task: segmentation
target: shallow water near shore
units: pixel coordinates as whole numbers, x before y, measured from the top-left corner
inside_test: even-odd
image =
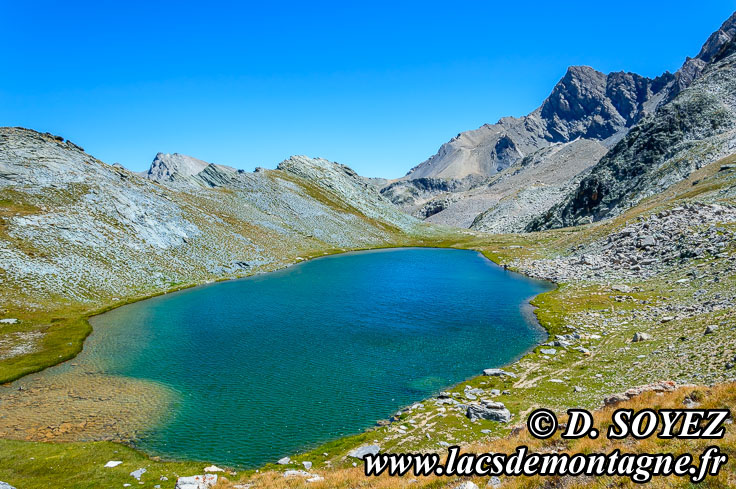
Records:
[[[258,466],[343,435],[356,433],[393,414],[398,408],[432,395],[443,388],[478,374],[481,369],[506,364],[545,338],[545,334],[526,313],[528,299],[552,286],[502,269],[474,251],[410,248],[351,253],[315,259],[277,272],[195,288],[124,306],[92,319],[93,330],[80,361],[94,365],[101,373],[151,381],[174,393],[164,422],[140,435],[135,444],[153,454],[248,467]]]

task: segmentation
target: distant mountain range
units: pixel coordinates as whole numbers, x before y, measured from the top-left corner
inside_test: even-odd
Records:
[[[616,72],[607,75],[585,66],[571,66],[541,106],[530,114],[519,118],[509,117],[460,134],[441,146],[437,153],[409,171],[407,175],[382,187],[380,192],[408,212],[427,221],[494,232],[512,232],[580,224],[614,215],[642,198],[680,179],[699,165],[733,150],[734,140],[732,130],[736,115],[733,57],[736,17],[734,13],[705,43],[696,58],[688,58],[675,74],[667,72],[653,79],[632,73]]]

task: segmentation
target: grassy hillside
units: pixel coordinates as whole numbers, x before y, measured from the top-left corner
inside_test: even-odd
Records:
[[[533,300],[539,320],[550,333],[550,342],[562,335],[578,335],[568,346],[543,345],[506,368],[517,378],[479,376],[449,389],[450,398],[468,404],[467,388],[504,403],[513,415],[509,425],[487,421],[471,422],[457,406],[432,398],[405,409],[401,415],[364,433],[336,441],[292,457],[291,465],[266,467],[257,473],[241,472],[226,477],[241,484],[255,483],[257,487],[295,487],[308,484],[300,478],[286,480],[281,473],[284,469],[301,469],[303,460],[313,462],[313,471],[327,480],[308,487],[393,487],[410,484],[408,480],[364,479],[346,452],[366,443],[378,443],[384,451],[443,451],[446,443],[497,451],[512,448],[523,438],[506,438],[515,426],[521,426],[531,409],[542,406],[562,412],[569,407],[598,408],[604,396],[638,385],[664,380],[703,385],[723,382],[734,376],[729,366],[736,354],[734,303],[736,249],[734,245],[736,189],[736,172],[729,168],[736,160],[733,156],[695,171],[690,177],[613,220],[583,227],[522,235],[487,235],[472,232],[450,233],[445,230],[415,231],[399,230],[394,222],[363,220],[357,207],[338,209],[335,214],[350,213],[361,221],[361,230],[382,239],[353,245],[353,249],[392,245],[423,245],[476,249],[497,262],[533,276],[554,276],[560,287]],[[103,483],[135,483],[127,474],[138,466],[150,468],[144,486],[174,487],[169,474],[190,475],[201,472],[204,464],[177,464],[148,459],[124,446],[105,442],[57,444],[0,440],[0,479],[20,487],[47,487],[48,480],[65,480],[63,487],[98,487]],[[34,313],[13,310],[22,320],[18,325],[4,325],[12,332],[79,320],[79,338],[84,336],[84,317],[90,310],[69,300],[63,307],[46,313],[41,306]],[[212,218],[215,207],[224,230],[242,222],[244,231],[253,223],[228,211],[230,189],[218,189],[224,197],[188,197],[199,202],[197,209],[207,209],[206,218],[191,218],[199,227]],[[259,265],[258,271],[276,268],[291,261],[352,248],[328,243],[312,244],[313,236],[284,242],[284,249],[296,245],[282,260]],[[657,236],[657,246],[621,248],[624,258],[637,261],[615,263],[607,258],[631,230],[636,235],[659,232],[671,222],[678,223],[684,234],[670,240]],[[699,388],[698,402],[733,406],[729,387]],[[605,480],[588,481],[554,480],[555,487],[575,487],[583,483],[601,487],[619,486],[619,481]],[[324,194],[294,176],[274,172],[269,177],[304,186],[304,193]],[[433,478],[416,482],[411,487],[454,487],[459,481]],[[656,402],[677,406],[693,387],[656,398]],[[15,203],[18,214],[34,212],[44,204],[30,199]],[[712,487],[725,487],[734,478],[733,464]],[[504,487],[537,487],[539,481],[504,481]],[[322,198],[321,206],[341,206],[340,193]],[[115,470],[101,467],[108,460],[125,458],[125,465]],[[691,445],[667,441],[662,449],[691,450]],[[585,449],[608,448],[601,439],[586,441]],[[555,445],[554,438],[538,445],[572,450],[579,447]],[[633,334],[644,332],[651,336],[647,341],[632,343]],[[647,443],[629,444],[630,451],[652,449]],[[731,425],[724,449],[734,451]],[[686,486],[686,480],[668,480],[661,485]],[[57,428],[46,439],[66,439]],[[52,363],[61,350],[46,350]],[[170,481],[157,481],[157,474],[165,474]],[[647,396],[636,403],[654,403]],[[99,308],[114,303],[101,299]],[[554,348],[553,355],[540,351]],[[133,294],[118,299],[133,300]]]

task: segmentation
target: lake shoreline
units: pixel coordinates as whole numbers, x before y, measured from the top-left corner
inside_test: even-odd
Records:
[[[412,249],[450,249],[462,251],[467,248],[452,246],[427,246],[412,244],[408,246],[390,246],[349,250],[312,256],[287,263],[268,271],[259,271],[241,276],[200,283],[194,283],[182,285],[164,291],[113,302],[97,308],[81,318],[88,322],[98,316],[121,307],[165,295],[206,287],[224,282],[230,282],[247,279],[266,274],[281,271],[322,258],[327,258],[353,254]],[[526,299],[522,304],[520,312],[526,321],[542,332],[548,335],[547,331],[538,319],[535,313],[535,308],[530,302],[536,295]],[[535,343],[510,361],[497,366],[501,367],[512,364],[535,348],[539,345]],[[135,438],[119,439],[118,441],[136,449],[140,449]],[[472,250],[490,263],[493,267],[502,268],[501,266],[479,250]],[[451,388],[478,376],[472,376],[458,382],[446,385],[442,389]],[[73,363],[75,357],[53,366],[57,368],[67,366]],[[10,383],[7,387],[16,388],[19,382],[28,377],[26,375]],[[408,405],[425,401],[425,398],[419,398]],[[145,451],[151,456],[161,456],[157,453]],[[364,430],[356,433],[362,433],[372,428],[368,425]],[[345,435],[337,438],[337,440],[355,435]],[[157,421],[152,421],[151,427],[156,425]],[[517,274],[518,272],[508,270],[509,273]],[[170,460],[182,460],[177,458],[170,458]],[[538,279],[530,279],[545,282]],[[43,370],[53,369],[49,367]],[[380,418],[376,423],[381,422]]]

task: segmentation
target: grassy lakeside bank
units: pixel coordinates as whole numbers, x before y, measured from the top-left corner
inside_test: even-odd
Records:
[[[631,292],[623,293],[603,281],[573,281],[534,299],[538,320],[553,336],[578,331],[584,351],[558,349],[554,355],[544,354],[539,347],[507,368],[518,378],[476,377],[447,390],[458,399],[465,399],[465,386],[487,392],[496,389],[509,392],[496,397],[513,412],[512,424],[506,425],[485,421],[472,423],[460,412],[454,412],[430,399],[406,409],[390,425],[377,427],[362,434],[337,440],[295,457],[288,467],[265,466],[259,473],[247,472],[229,478],[261,487],[396,487],[397,480],[364,480],[360,467],[352,468],[353,460],[344,456],[351,448],[368,443],[378,443],[384,451],[443,451],[440,442],[478,447],[503,446],[512,426],[522,424],[528,412],[539,405],[561,411],[571,406],[599,408],[603,396],[638,385],[664,379],[687,381],[699,378],[704,383],[724,382],[731,376],[723,361],[736,353],[733,311],[719,310],[665,322],[651,316],[648,310],[689,303],[698,289],[715,295],[736,289],[736,276],[723,276],[716,282],[707,280],[724,269],[728,259],[704,257],[687,261],[661,274],[628,282]],[[601,238],[641,216],[695,199],[715,198],[733,185],[733,177],[719,172],[716,164],[701,169],[688,179],[612,221],[593,226],[525,235],[486,236],[467,234],[407,242],[403,245],[449,247],[478,250],[494,261],[524,271],[523,261],[568,254],[576,246]],[[33,481],[48,461],[67,457],[79,464],[76,471],[93,473],[111,484],[132,482],[127,473],[114,473],[102,468],[106,459],[82,456],[89,447],[111,444],[70,444],[56,445],[0,440],[0,479],[21,487],[50,487]],[[325,483],[307,484],[301,479],[284,479],[280,472],[285,468],[301,468],[301,461],[312,461],[315,472],[326,478]],[[446,479],[421,479],[416,487],[445,487],[453,482]],[[178,465],[149,459],[148,463],[161,472],[177,470]],[[650,341],[632,344],[631,337],[642,329],[653,333]],[[723,396],[719,386],[713,400],[733,406],[733,397]],[[145,479],[145,486],[173,487],[174,483]],[[64,487],[99,487],[77,479]],[[12,457],[35,458],[12,469]],[[687,487],[687,480],[668,480],[660,484]],[[704,335],[703,330],[710,324],[721,325],[713,334]],[[563,487],[592,481],[556,481]],[[192,473],[201,473],[205,464],[191,464]],[[691,271],[700,277],[678,285]],[[732,464],[725,471],[726,480],[734,481]],[[689,445],[680,443],[666,446],[689,451]],[[732,244],[725,251],[730,258],[736,254]],[[600,488],[616,481],[594,481]],[[675,405],[683,399],[664,395]],[[644,449],[642,444],[633,444],[635,450]],[[734,436],[729,425],[729,441]],[[712,487],[727,487],[715,482]]]
[[[189,462],[160,462],[123,445],[104,442],[89,443],[47,444],[0,440],[1,467],[9,466],[13,469],[0,469],[0,477],[28,489],[61,487],[73,488],[121,487],[126,483],[142,487],[174,487],[177,476],[201,474],[205,464]],[[490,478],[434,477],[411,477],[397,478],[385,476],[365,479],[362,466],[348,466],[318,471],[326,480],[309,484],[299,477],[286,478],[278,471],[257,471],[219,473],[218,489],[238,489],[244,487],[282,489],[291,488],[339,488],[370,487],[378,489],[409,487],[427,489],[455,487],[467,479],[484,488]],[[477,453],[513,453],[517,446],[527,446],[530,451],[564,453],[609,453],[617,448],[624,453],[688,453],[699,454],[714,442],[706,440],[649,439],[633,443],[629,440],[614,441],[601,437],[595,439],[564,440],[557,434],[546,440],[534,439],[525,429],[516,434],[466,446],[463,451]],[[736,384],[728,383],[710,387],[683,387],[672,392],[657,393],[648,392],[612,407],[594,411],[595,427],[603,433],[607,429],[614,409],[677,409],[694,401],[699,409],[716,409],[736,406]],[[500,487],[514,489],[528,489],[546,486],[576,489],[586,487],[613,487],[628,488],[641,487],[627,478],[617,477],[545,478],[502,478]],[[687,478],[655,478],[646,487],[689,487],[728,488],[736,483],[733,462],[729,461],[717,478],[710,478],[695,487]],[[725,437],[717,442],[719,447],[732,461],[736,454],[736,430],[728,423]],[[148,470],[141,478],[143,484],[139,485],[128,473],[141,468]],[[108,460],[124,461],[119,467],[104,469],[100,464]]]

